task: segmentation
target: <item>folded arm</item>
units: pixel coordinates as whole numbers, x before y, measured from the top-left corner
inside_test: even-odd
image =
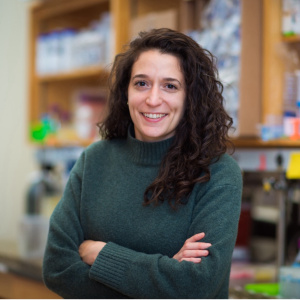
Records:
[[[209,256],[203,257],[201,263],[195,263],[184,260],[180,262],[176,259],[159,254],[146,254],[109,242],[104,246],[95,260],[91,268],[89,275],[91,279],[104,284],[132,298],[213,298],[228,294],[228,282],[231,263],[231,258],[237,232],[237,227],[239,216],[239,200],[234,201],[236,207],[234,208],[225,201],[231,197],[240,197],[240,193],[234,186],[228,186],[224,187],[217,187],[214,192],[214,201],[207,201],[207,205],[195,209],[200,211],[196,214],[190,229],[191,234],[200,230],[199,225],[203,226],[205,231],[207,240],[211,241],[212,245],[209,249]],[[208,191],[206,197],[211,198],[212,194]],[[210,225],[204,224],[214,224],[214,228]]]

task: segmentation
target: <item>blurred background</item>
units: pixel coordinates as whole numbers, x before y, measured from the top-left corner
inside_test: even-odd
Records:
[[[139,31],[162,27],[167,27],[184,32],[215,55],[220,79],[224,85],[225,108],[233,119],[235,128],[230,134],[236,149],[234,156],[243,171],[244,187],[238,237],[233,256],[230,284],[230,298],[300,298],[300,222],[300,62],[300,0],[70,0],[0,0],[0,84],[1,98],[0,123],[1,129],[0,166],[0,298],[57,298],[42,285],[41,268],[50,215],[61,196],[70,171],[78,157],[85,147],[99,139],[96,123],[101,121],[105,114],[107,91],[106,81],[113,58]]]
[[[28,74],[29,62],[28,13],[27,8],[29,4],[24,1],[5,1],[0,1],[0,34],[1,38],[0,57],[0,89],[3,93],[1,99],[1,110],[0,125],[2,129],[1,134],[1,147],[0,190],[0,218],[1,222],[0,231],[0,240],[16,240],[18,235],[18,221],[24,210],[24,198],[28,185],[28,176],[37,166],[34,157],[35,146],[29,143],[28,136],[28,104],[29,97]]]

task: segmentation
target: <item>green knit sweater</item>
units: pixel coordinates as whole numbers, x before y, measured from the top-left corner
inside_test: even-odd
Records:
[[[228,298],[229,277],[232,253],[235,243],[240,212],[242,185],[241,172],[235,161],[227,154],[223,155],[218,162],[211,165],[211,178],[209,182],[195,185],[187,204],[181,206],[175,211],[166,203],[156,206],[143,206],[143,195],[145,190],[157,175],[161,160],[168,149],[173,139],[152,143],[144,143],[130,136],[125,140],[100,141],[93,144],[86,149],[78,160],[72,171],[63,196],[53,213],[50,222],[50,228],[43,266],[43,276],[45,284],[53,291],[66,298]],[[209,249],[209,256],[203,258],[200,264],[185,261],[179,262],[172,258],[182,247],[186,239],[199,232],[205,232],[206,237],[202,240],[213,244]],[[88,239],[107,242],[91,267],[81,260],[78,252],[79,244]]]

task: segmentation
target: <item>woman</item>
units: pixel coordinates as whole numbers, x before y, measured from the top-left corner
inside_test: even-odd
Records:
[[[116,56],[110,79],[109,115],[100,128],[104,140],[93,144],[87,148],[78,160],[72,171],[62,199],[57,206],[51,218],[49,235],[44,260],[43,272],[45,285],[63,297],[81,298],[227,298],[232,251],[235,244],[240,208],[242,185],[240,169],[232,158],[227,154],[228,134],[232,121],[223,108],[222,86],[218,79],[212,55],[184,34],[167,29],[156,29],[141,35],[130,43],[128,51]]]

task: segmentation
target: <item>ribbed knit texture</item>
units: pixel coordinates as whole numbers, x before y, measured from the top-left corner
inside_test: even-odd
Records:
[[[100,255],[93,265],[90,272],[90,277],[97,280],[97,278],[103,278],[103,283],[116,289],[118,289],[126,271],[126,269],[130,267],[130,258],[135,252],[127,248],[121,247],[113,243],[109,242],[108,247],[104,247],[103,251],[101,251],[101,257]]]
[[[232,158],[226,154],[211,166],[211,180],[207,183],[195,185],[186,205],[182,205],[175,212],[166,202],[158,206],[143,206],[143,195],[145,190],[157,175],[160,163],[173,141],[172,138],[161,142],[147,143],[136,140],[131,129],[126,140],[100,141],[87,148],[74,166],[64,193],[51,218],[48,242],[44,258],[43,273],[45,284],[53,291],[66,298],[227,298],[231,257],[235,242],[240,209],[242,185],[240,169]],[[209,256],[202,259],[202,263],[180,262],[172,258],[180,249],[187,238],[199,232],[206,232],[204,241],[212,243]],[[79,244],[88,239],[103,241],[107,243],[101,251],[92,266],[85,265],[78,253]]]
[[[138,164],[149,165],[159,165],[163,157],[166,153],[170,146],[173,140],[173,138],[168,139],[160,142],[156,142],[146,143],[141,141],[134,138],[133,128],[130,128],[127,140],[124,149],[126,151],[125,155],[132,161],[132,163]]]

